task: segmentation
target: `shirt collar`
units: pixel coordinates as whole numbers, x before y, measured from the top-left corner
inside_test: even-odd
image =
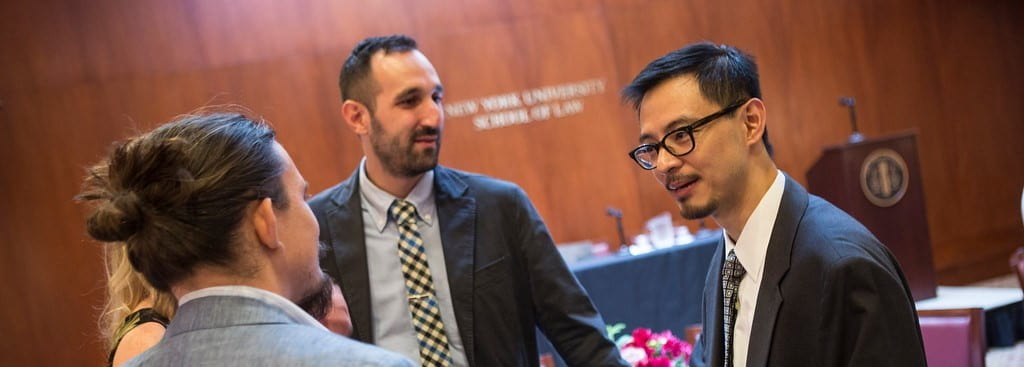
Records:
[[[777,216],[785,186],[785,177],[779,170],[772,184],[763,196],[747,221],[735,244],[723,230],[723,236],[725,240],[725,255],[730,251],[735,250],[736,257],[747,273],[754,281],[759,282],[762,274],[762,270],[775,221]]]
[[[388,209],[396,197],[381,189],[368,178],[365,167],[366,161],[365,156],[360,164],[359,175],[360,194],[364,204],[363,212],[367,212],[375,227],[379,232],[383,232],[388,222]],[[415,205],[418,219],[428,226],[432,226],[433,220],[436,216],[436,205],[434,201],[433,183],[434,171],[430,170],[424,174],[405,199]]]
[[[275,293],[262,289],[253,287],[237,285],[230,286],[218,286],[205,288],[190,292],[182,296],[179,302],[179,307],[190,301],[200,298],[215,296],[228,296],[249,298],[258,300],[280,309],[287,315],[296,322],[326,330],[324,326],[301,308],[291,301]]]

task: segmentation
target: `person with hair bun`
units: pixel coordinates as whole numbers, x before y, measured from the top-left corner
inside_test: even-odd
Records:
[[[130,265],[157,293],[166,292],[178,299],[178,308],[159,343],[127,362],[124,366],[240,365],[263,365],[412,366],[411,362],[394,353],[333,334],[317,321],[331,308],[332,280],[319,268],[319,227],[306,201],[307,185],[284,148],[275,141],[275,133],[268,125],[238,113],[203,113],[183,116],[152,131],[115,144],[110,154],[90,170],[79,200],[95,205],[86,222],[90,237],[122,248]]]

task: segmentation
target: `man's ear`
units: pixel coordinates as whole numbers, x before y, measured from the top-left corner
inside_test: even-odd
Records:
[[[748,146],[752,146],[762,141],[762,135],[764,134],[766,126],[766,113],[764,103],[758,98],[753,98],[739,111],[744,119],[745,135],[745,141]]]
[[[277,228],[277,221],[272,202],[270,198],[263,198],[259,203],[254,211],[252,220],[254,229],[258,239],[262,245],[272,249],[279,247],[280,243],[278,239]]]
[[[370,121],[371,119],[370,112],[364,104],[353,100],[345,100],[342,105],[342,112],[343,118],[348,126],[358,135],[364,135],[368,133]]]

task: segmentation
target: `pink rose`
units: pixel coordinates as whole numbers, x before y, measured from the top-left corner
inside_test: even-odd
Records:
[[[650,344],[650,339],[652,334],[650,329],[642,328],[638,328],[634,330],[633,335],[633,340],[625,345],[643,349],[648,357],[653,356],[654,350]]]
[[[652,334],[651,339],[662,341],[670,339],[678,339],[672,334],[671,330],[667,330],[659,333]]]
[[[633,335],[633,343],[640,345],[646,345],[651,338],[652,337],[652,333],[651,329],[643,328],[636,328],[633,332],[632,337]]]
[[[672,362],[669,358],[665,357],[654,357],[646,360],[647,361],[642,361],[635,366],[639,367],[672,367]]]
[[[677,358],[687,353],[687,349],[691,349],[689,343],[684,342],[679,340],[675,338],[669,338],[665,343],[662,349],[670,358]]]
[[[631,366],[635,366],[639,363],[647,358],[647,352],[642,348],[629,346],[621,348],[621,354],[622,358],[628,362]]]

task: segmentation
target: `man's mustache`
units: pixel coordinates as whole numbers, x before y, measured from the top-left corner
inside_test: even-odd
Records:
[[[421,137],[426,136],[435,136],[440,137],[440,130],[437,128],[429,126],[422,126],[415,130],[411,137],[413,141]]]

